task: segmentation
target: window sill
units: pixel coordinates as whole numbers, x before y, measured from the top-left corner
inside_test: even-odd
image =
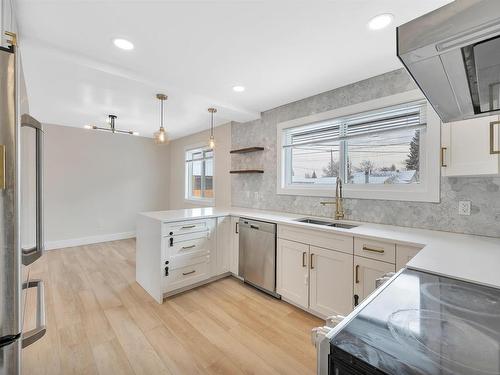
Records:
[[[205,199],[201,198],[199,199],[185,198],[184,201],[185,203],[194,205],[213,206],[215,205],[215,199]]]
[[[403,185],[394,185],[390,187],[386,185],[367,185],[353,186],[343,185],[343,198],[362,199],[381,200],[402,201],[425,202],[431,202],[436,203],[440,201],[439,185],[433,189],[429,189],[422,185],[417,186]],[[287,187],[278,187],[277,192],[278,195],[289,195],[314,197],[335,198],[335,186],[314,189],[294,186]]]

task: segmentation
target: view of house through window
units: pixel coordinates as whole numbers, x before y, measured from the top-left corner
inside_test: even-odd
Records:
[[[211,200],[214,196],[213,184],[214,180],[213,173],[213,150],[208,148],[197,148],[199,149],[188,150],[186,153],[186,199],[203,200]]]
[[[426,104],[424,100],[391,107],[356,115],[293,128],[284,129],[283,134],[284,140],[283,145],[285,165],[285,177],[287,185],[328,185],[335,184],[336,177],[340,176],[346,184],[417,184],[421,182],[422,167],[419,156],[423,153],[422,135],[426,132],[425,115]]]

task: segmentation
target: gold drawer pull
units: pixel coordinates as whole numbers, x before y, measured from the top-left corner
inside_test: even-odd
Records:
[[[185,225],[187,226],[182,226],[181,229],[189,229],[194,228],[197,226],[195,225]]]
[[[356,264],[355,271],[355,283],[358,284],[359,282],[359,267],[361,266],[357,265]]]
[[[196,247],[196,245],[191,245],[189,246],[184,246],[180,249],[184,250],[189,249]]]
[[[493,121],[495,122],[490,122],[490,154],[500,154],[500,145],[499,143],[498,148],[499,149],[495,150],[495,125],[499,125],[500,123],[500,121]],[[500,139],[500,137],[496,137],[499,139]],[[498,130],[499,132],[500,130],[500,129]]]
[[[364,246],[361,248],[365,251],[373,252],[377,253],[382,254],[386,251],[382,249],[378,249],[367,247],[368,246]]]
[[[182,275],[184,275],[184,276],[192,274],[196,272],[196,270],[191,270],[193,271],[187,272],[184,273],[183,271]]]
[[[447,167],[447,164],[445,162],[445,155],[447,148],[448,147],[441,147],[441,167]]]

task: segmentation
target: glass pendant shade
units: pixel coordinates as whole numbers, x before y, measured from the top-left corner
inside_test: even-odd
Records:
[[[163,127],[159,127],[161,128],[156,132],[154,134],[154,142],[157,144],[165,144],[169,143],[169,139],[167,133]]]

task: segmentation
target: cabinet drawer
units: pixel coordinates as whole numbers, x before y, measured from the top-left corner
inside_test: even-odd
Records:
[[[208,231],[191,234],[178,236],[170,238],[165,242],[167,250],[166,253],[167,256],[174,256],[178,254],[183,254],[200,250],[205,249],[211,249],[211,242]]]
[[[395,252],[396,247],[395,243],[373,240],[361,238],[354,238],[354,254],[367,258],[372,259],[379,260],[390,263],[395,264]]]
[[[209,224],[209,220],[198,220],[194,221],[184,221],[180,222],[168,223],[163,224],[163,236],[174,236],[183,234],[196,232],[209,230],[210,226]]]
[[[353,236],[336,234],[318,230],[305,229],[292,226],[282,225],[278,225],[278,237],[284,239],[303,243],[328,249],[335,250],[351,254],[353,253]]]
[[[174,269],[169,272],[169,276],[164,277],[164,288],[165,292],[174,290],[191,285],[209,278],[210,276],[210,261],[209,257],[198,257],[200,258],[193,259],[189,262],[190,264],[180,268]]]

